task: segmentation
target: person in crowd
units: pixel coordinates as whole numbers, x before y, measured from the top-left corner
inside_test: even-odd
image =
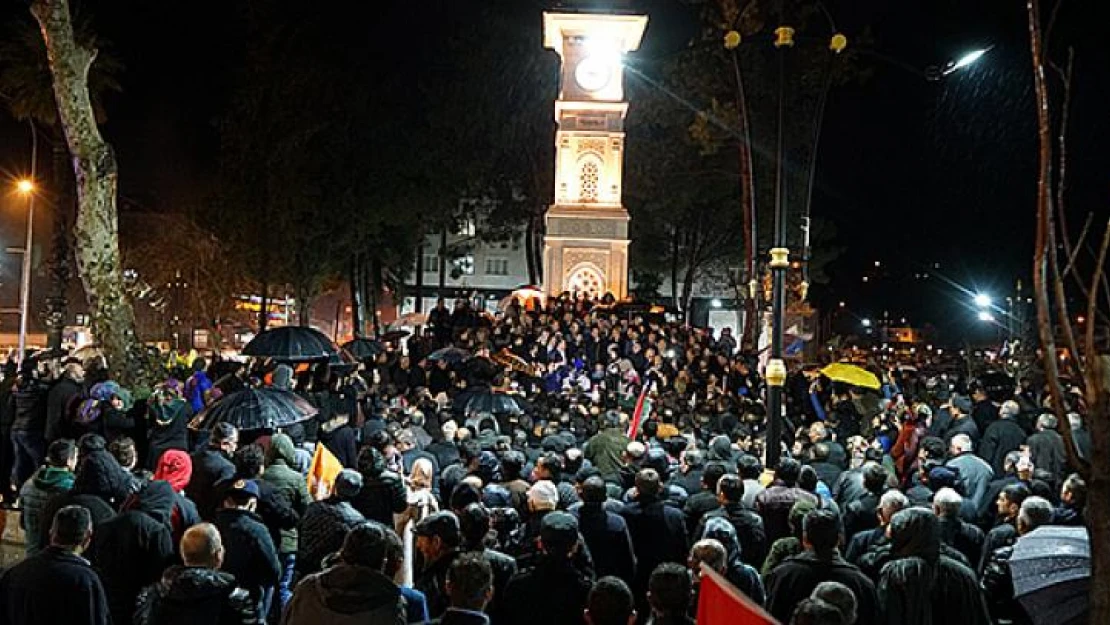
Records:
[[[77,462],[77,450],[73,441],[68,439],[59,439],[50,443],[46,455],[46,464],[38,469],[32,477],[20,488],[21,515],[20,519],[25,535],[25,551],[27,557],[33,556],[46,546],[44,527],[48,520],[42,516],[48,499],[53,496],[70,490],[74,482],[74,472]]]
[[[1065,479],[1061,488],[1060,505],[1055,509],[1053,525],[1080,526],[1086,524],[1087,486],[1086,482],[1077,474],[1072,473]]]
[[[176,379],[171,379],[156,387],[147,403],[147,454],[144,466],[154,469],[166,451],[175,450],[183,452],[188,451],[188,422],[192,414],[191,406],[182,396],[180,383]]]
[[[1004,488],[1013,484],[1024,483],[1029,486],[1028,482],[1023,482],[1019,476],[1017,468],[1018,464],[1025,457],[1021,451],[1011,451],[1005,457],[1003,463],[1003,473],[995,475],[995,479],[991,480],[984,496],[974,517],[968,519],[987,530],[994,526],[997,520],[997,498]]]
[[[500,599],[504,596],[506,586],[518,569],[516,561],[513,557],[491,548],[487,544],[492,527],[491,522],[491,515],[488,509],[480,503],[470,503],[458,515],[461,537],[460,553],[465,554],[478,554],[488,562],[493,575],[493,590],[492,601],[487,599],[489,614],[496,615],[500,614]],[[448,578],[448,587],[450,587],[450,572]]]
[[[1036,432],[1029,436],[1026,442],[1028,446],[1030,456],[1036,467],[1047,472],[1057,484],[1065,477],[1067,466],[1066,447],[1063,439],[1057,430],[1058,422],[1057,416],[1047,411],[1036,418]]]
[[[259,618],[264,619],[269,610],[274,590],[281,578],[282,568],[270,531],[257,513],[261,492],[255,480],[239,478],[224,488],[224,499],[214,519],[225,546],[224,569],[235,576],[238,584],[249,591],[258,611]]]
[[[80,506],[73,505],[60,508],[51,521],[49,547],[0,573],[0,624],[63,623],[67,625],[109,625],[112,621],[108,599],[99,576],[82,555],[89,545],[93,534],[93,520],[88,510]]]
[[[596,574],[601,577],[610,576],[631,580],[635,578],[637,559],[626,521],[620,514],[606,510],[607,492],[605,483],[600,476],[593,476],[586,479],[581,488],[582,505],[572,510],[572,514],[577,517],[581,535],[593,559]]]
[[[978,446],[981,436],[981,431],[971,414],[972,408],[971,400],[965,396],[959,395],[953,395],[948,405],[951,420],[948,428],[945,432],[945,441],[948,446],[952,446],[952,441],[956,436],[963,435],[968,438],[971,446]]]
[[[818,584],[825,581],[837,581],[849,587],[856,596],[859,603],[859,624],[864,625],[878,623],[880,613],[875,584],[855,566],[842,559],[836,549],[840,538],[839,519],[829,510],[813,510],[805,516],[803,523],[803,542],[805,551],[784,561],[772,570],[765,578],[768,611],[776,618],[785,621],[789,619],[793,609],[801,600],[809,596]]]
[[[724,518],[732,524],[741,547],[741,560],[746,564],[759,567],[765,559],[769,547],[764,529],[763,519],[757,514],[743,505],[744,481],[737,474],[726,474],[717,481],[717,495],[720,507],[705,514],[693,535],[697,539],[705,536],[705,524],[712,518]]]
[[[1020,410],[1017,402],[1010,400],[1003,403],[998,411],[998,418],[989,424],[983,434],[978,453],[992,468],[995,475],[1000,475],[1004,473],[1004,459],[1009,452],[1017,450],[1026,443],[1027,434],[1017,421]]]
[[[954,468],[958,473],[960,489],[968,500],[970,509],[977,510],[986,497],[986,493],[990,483],[994,476],[994,472],[990,465],[974,454],[973,442],[970,436],[963,434],[957,434],[950,439],[950,459],[945,463],[947,467]]]
[[[293,468],[296,464],[294,444],[289,436],[283,433],[275,433],[271,438],[266,457],[266,467],[261,476],[261,483],[268,485],[279,498],[289,506],[298,519],[304,515],[312,501],[305,477]],[[279,530],[280,539],[277,543],[278,553],[282,566],[282,574],[278,591],[281,606],[286,605],[292,596],[292,585],[298,547],[298,535],[296,526]]]
[[[788,625],[844,625],[844,614],[838,607],[819,598],[807,597],[798,603],[792,614]]]
[[[858,603],[854,594],[846,585],[835,581],[826,581],[817,585],[809,597],[823,601],[833,606],[841,613],[843,625],[853,625],[857,622]]]
[[[708,520],[705,526],[702,540],[709,539],[715,540],[725,548],[726,556],[724,575],[731,583],[743,592],[756,603],[762,605],[765,601],[765,591],[762,582],[756,569],[742,561],[742,548],[733,526],[724,518],[713,518]]]
[[[598,579],[590,590],[583,616],[586,625],[635,625],[637,615],[632,593],[625,582],[618,577],[606,576]]]
[[[387,469],[385,459],[377,449],[368,446],[363,448],[358,457],[358,470],[362,477],[362,487],[357,495],[351,502],[352,506],[366,518],[388,526],[393,526],[395,514],[403,513],[408,506],[405,487],[400,475]]]
[[[186,380],[183,391],[184,398],[188,401],[194,414],[199,413],[211,402],[214,385],[206,374],[207,364],[205,358],[196,358],[191,365],[192,375]]]
[[[909,507],[909,501],[901,491],[891,489],[882,494],[875,512],[878,523],[876,527],[856,533],[848,542],[844,555],[845,560],[857,566],[860,558],[875,546],[885,541],[887,537],[887,528],[894,514]]]
[[[153,479],[168,482],[174,493],[174,503],[171,519],[171,528],[175,549],[186,530],[193,525],[201,522],[195,503],[190,500],[185,492],[192,475],[192,459],[185,451],[174,449],[169,449],[160,456],[154,470]]]
[[[399,515],[395,515],[395,528],[403,542],[406,555],[403,580],[406,585],[411,585],[413,579],[414,545],[415,537],[412,532],[416,524],[431,514],[439,511],[439,503],[432,490],[433,476],[433,465],[425,459],[418,459],[413,464],[406,496],[407,508]]]
[[[996,502],[997,514],[997,523],[986,535],[983,546],[982,559],[977,564],[977,571],[981,573],[987,560],[996,549],[1013,544],[1018,535],[1017,526],[1018,518],[1022,503],[1031,495],[1030,489],[1024,484],[1016,483],[1005,487],[999,495]]]
[[[882,624],[932,625],[939,619],[954,625],[989,625],[990,621],[982,596],[978,590],[976,575],[969,567],[942,553],[938,518],[930,511],[918,507],[896,513],[890,523],[892,554],[890,561],[883,567],[878,587],[879,599],[882,611]]]
[[[14,451],[13,477],[16,484],[21,485],[27,481],[43,462],[46,447],[45,432],[47,421],[47,397],[49,390],[49,375],[35,361],[28,359],[22,363],[9,399],[12,418],[10,429],[10,436]]]
[[[763,467],[761,461],[755,456],[746,454],[741,456],[737,463],[738,471],[744,482],[744,496],[742,502],[747,509],[755,510],[755,499],[766,489],[760,479],[763,473]]]
[[[230,459],[238,447],[239,433],[234,426],[221,422],[212,429],[207,446],[192,455],[192,474],[185,493],[196,505],[199,514],[203,520],[212,520],[222,500],[218,485],[232,479],[235,473],[235,466]]]
[[[880,522],[879,508],[882,495],[886,492],[890,478],[889,474],[882,466],[876,464],[865,467],[863,474],[865,492],[862,496],[846,505],[844,509],[843,520],[845,540],[850,541],[858,533],[876,528]]]
[[[688,498],[684,507],[684,512],[686,519],[687,528],[692,535],[698,535],[697,526],[705,514],[721,507],[720,499],[717,489],[718,480],[728,472],[725,466],[722,462],[710,462],[703,471],[701,477],[701,489]],[[747,494],[747,486],[745,482],[745,498]],[[751,507],[746,506],[750,511]]]
[[[323,500],[313,502],[308,506],[297,527],[298,539],[298,548],[295,560],[295,572],[298,579],[322,570],[324,561],[328,556],[341,549],[343,538],[348,531],[366,520],[350,503],[362,487],[361,473],[346,468],[337,475],[330,495]]]
[[[934,497],[932,504],[932,508],[937,517],[940,530],[940,538],[942,542],[962,554],[969,563],[976,565],[981,561],[985,536],[981,529],[974,525],[963,521],[960,515],[963,499],[961,495],[952,488],[940,488]]]
[[[423,593],[427,602],[429,615],[433,618],[438,618],[443,615],[449,604],[449,597],[446,587],[446,579],[452,563],[459,555],[462,538],[459,520],[453,512],[444,511],[431,514],[415,526],[414,531],[416,548],[422,557],[423,567],[415,576],[414,587]]]
[[[792,458],[783,458],[775,471],[773,483],[756,498],[756,510],[763,519],[767,542],[771,543],[790,534],[788,522],[791,507],[798,501],[805,500],[817,505],[818,501],[816,496],[797,487],[797,482],[801,468],[800,463]]]
[[[627,504],[621,513],[627,525],[637,559],[637,570],[632,585],[633,591],[641,596],[646,592],[648,579],[655,567],[664,562],[680,563],[685,562],[688,551],[688,540],[686,534],[684,516],[679,509],[665,504],[661,497],[662,487],[659,474],[656,470],[648,468],[640,471],[636,476],[634,500]],[[641,609],[640,614],[647,614],[647,609]],[[645,608],[646,604],[641,603],[640,607]]]
[[[495,594],[495,575],[487,559],[478,554],[471,553],[462,555],[454,560],[448,572],[446,580],[446,588],[451,602],[441,618],[433,622],[437,625],[489,625],[491,621],[484,611]]]
[[[105,449],[106,443],[100,435],[88,434],[78,441],[78,463],[72,487],[50,496],[42,507],[41,519],[52,518],[62,508],[71,505],[78,505],[87,509],[92,517],[94,527],[115,516],[117,506],[123,503],[129,494],[130,478],[110,453]],[[41,535],[50,529],[47,524],[41,524],[39,541],[44,545],[48,540],[48,535]],[[81,449],[85,450],[83,457]]]
[[[1004,623],[1024,624],[1032,622],[1014,596],[1013,577],[1010,564],[1016,542],[1020,542],[1022,538],[1037,529],[1052,522],[1053,510],[1051,503],[1041,497],[1030,496],[1023,501],[1018,514],[1016,531],[1018,535],[1014,544],[1000,547],[988,554],[982,575],[981,586],[993,622]]]
[[[63,367],[60,377],[51,385],[46,397],[46,420],[44,432],[45,441],[51,442],[71,435],[68,419],[70,405],[82,392],[84,377],[84,369],[79,362],[67,362]]]
[[[193,625],[197,624],[252,625],[258,623],[257,607],[248,591],[238,586],[233,575],[221,570],[224,556],[224,550],[219,530],[211,523],[200,523],[187,529],[178,545],[183,565],[173,565],[166,569],[158,582],[144,589],[139,595],[134,620],[135,625]]]
[[[615,411],[608,411],[602,415],[602,427],[599,432],[588,440],[583,450],[585,456],[599,471],[603,479],[607,481],[615,481],[619,480],[623,454],[630,440],[620,428],[620,415]]]
[[[817,507],[812,501],[798,501],[791,509],[788,521],[792,535],[777,540],[772,544],[768,554],[761,568],[761,574],[765,576],[779,564],[788,558],[803,552],[804,548],[802,540],[803,534],[804,517]]]
[[[695,621],[688,616],[692,594],[691,576],[684,566],[669,561],[661,564],[653,570],[649,580],[648,601],[651,611],[651,617],[648,621],[649,625],[694,625]]]
[[[574,553],[580,548],[578,523],[570,513],[555,511],[544,516],[539,537],[540,556],[532,567],[520,571],[510,581],[506,589],[502,610],[505,623],[529,623],[537,625],[562,625],[579,622],[582,618],[593,581],[592,577],[583,573],[573,562]]]
[[[375,522],[366,521],[353,527],[344,535],[341,549],[327,559],[326,568],[303,579],[297,586],[284,612],[282,620],[284,625],[314,625],[318,623],[341,624],[369,623],[394,624],[407,622],[406,602],[397,584],[383,572],[387,563],[389,528]]]

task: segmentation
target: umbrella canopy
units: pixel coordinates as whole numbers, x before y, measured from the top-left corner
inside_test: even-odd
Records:
[[[386,332],[379,337],[382,342],[394,342],[406,337],[412,333],[407,330],[398,329]]]
[[[846,363],[833,363],[822,369],[821,373],[833,381],[842,382],[851,385],[874,389],[881,389],[881,384],[877,376],[870,372],[858,366]]]
[[[443,360],[453,365],[468,359],[471,355],[468,351],[454,347],[445,347],[431,353],[426,360],[433,361]]]
[[[286,326],[267,330],[255,336],[242,350],[243,355],[259,357],[268,357],[287,362],[303,362],[325,360],[338,351],[336,347],[327,336],[312,328],[303,326]]]
[[[1090,585],[1090,547],[1086,527],[1043,526],[1022,537],[1016,542],[1010,562],[1015,596],[1035,624],[1076,625],[1087,622]]]
[[[512,414],[517,415],[523,414],[523,410],[516,400],[515,396],[499,393],[489,392],[477,393],[470,398],[465,407],[465,414],[471,414],[486,413],[496,415]]]
[[[319,411],[304,399],[294,393],[270,388],[248,388],[226,396],[193,417],[188,427],[196,430],[209,429],[222,422],[229,423],[241,430],[270,430],[289,426],[308,419],[316,415]]]
[[[393,329],[398,329],[406,327],[414,327],[426,325],[427,321],[427,314],[423,313],[411,312],[399,316],[395,321],[391,323],[389,327]]]
[[[365,360],[372,359],[385,351],[385,347],[380,341],[363,338],[358,338],[343,344],[342,348],[358,360]]]

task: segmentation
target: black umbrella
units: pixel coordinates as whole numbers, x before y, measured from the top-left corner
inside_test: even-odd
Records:
[[[497,415],[513,414],[518,415],[523,414],[524,411],[518,402],[515,396],[501,393],[487,392],[479,392],[471,397],[467,402],[465,409],[465,414],[487,413]]]
[[[399,330],[391,330],[384,333],[380,336],[380,340],[384,342],[395,342],[410,335],[412,333],[407,330],[397,329]]]
[[[1069,625],[1086,623],[1089,605],[1090,577],[1090,546],[1086,527],[1044,526],[1022,537],[1016,542],[1010,561],[1015,596],[1035,624]]]
[[[445,347],[431,353],[426,360],[433,361],[443,360],[453,365],[468,359],[471,355],[469,351],[454,347]]]
[[[264,331],[256,336],[243,348],[242,353],[249,356],[266,357],[288,362],[305,362],[325,360],[338,351],[329,338],[317,330],[303,326],[285,326]]]
[[[289,426],[308,419],[316,415],[319,411],[308,402],[294,393],[270,388],[248,388],[225,396],[192,418],[189,427],[193,430],[211,429],[216,423],[227,422],[243,431],[257,430],[270,430]]]
[[[342,345],[343,349],[347,350],[350,354],[360,361],[374,358],[385,351],[385,347],[380,341],[363,338],[357,338]]]

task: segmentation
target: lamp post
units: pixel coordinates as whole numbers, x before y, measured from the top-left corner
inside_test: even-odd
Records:
[[[18,341],[17,362],[22,365],[26,350],[26,341],[30,295],[31,269],[31,254],[33,239],[35,185],[33,181],[34,172],[31,179],[23,179],[17,182],[17,189],[19,193],[27,198],[27,220],[25,242],[22,252],[21,282],[19,310],[20,318]],[[34,164],[32,164],[32,173],[34,170]]]

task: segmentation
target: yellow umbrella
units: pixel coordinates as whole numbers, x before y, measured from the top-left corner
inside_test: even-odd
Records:
[[[877,390],[881,388],[881,384],[877,376],[866,370],[858,366],[846,363],[833,363],[822,369],[820,372],[831,380],[846,383],[855,386],[869,388]]]

